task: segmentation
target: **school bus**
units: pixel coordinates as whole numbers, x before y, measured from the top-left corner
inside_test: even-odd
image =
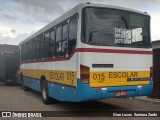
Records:
[[[147,13],[121,7],[115,6],[96,4],[84,3],[77,6],[44,27],[28,38],[23,41],[19,44],[21,56],[21,62],[18,79],[22,81],[24,90],[30,88],[35,90],[41,92],[43,103],[48,104],[51,98],[61,101],[67,101],[76,102],[110,98],[114,98],[134,96],[143,96],[150,95],[152,91],[152,87],[153,83],[151,75],[152,59],[152,53],[150,33],[150,17]]]

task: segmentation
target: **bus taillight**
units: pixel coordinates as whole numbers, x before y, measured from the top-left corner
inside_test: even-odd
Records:
[[[150,67],[150,78],[152,81],[153,73],[153,67]]]
[[[80,65],[80,75],[81,83],[88,84],[89,82],[89,77],[90,71],[89,67],[82,65]]]

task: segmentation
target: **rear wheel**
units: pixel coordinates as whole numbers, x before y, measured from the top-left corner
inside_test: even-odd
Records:
[[[47,104],[51,104],[51,99],[48,94],[48,88],[47,81],[45,80],[43,80],[41,84],[41,94],[43,103],[47,105]]]

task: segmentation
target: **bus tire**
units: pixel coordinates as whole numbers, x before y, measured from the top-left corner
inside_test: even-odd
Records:
[[[46,80],[42,80],[41,85],[41,95],[43,103],[47,105],[50,104],[51,104],[51,99],[48,94],[48,88],[47,81]]]

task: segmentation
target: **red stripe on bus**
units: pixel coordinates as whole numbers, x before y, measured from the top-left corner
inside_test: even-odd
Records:
[[[152,51],[147,51],[133,50],[126,50],[112,49],[104,49],[90,48],[79,48],[75,49],[73,53],[67,57],[61,58],[51,58],[40,60],[31,60],[23,62],[22,62],[23,64],[27,63],[31,63],[44,62],[59,61],[70,60],[73,55],[77,52],[91,52],[106,53],[112,53],[127,54],[142,54],[151,55],[152,53]]]
[[[74,51],[79,52],[94,52],[107,53],[118,53],[131,54],[152,54],[152,51],[147,51],[133,50],[126,50],[112,49],[104,49],[90,48],[78,48]]]

